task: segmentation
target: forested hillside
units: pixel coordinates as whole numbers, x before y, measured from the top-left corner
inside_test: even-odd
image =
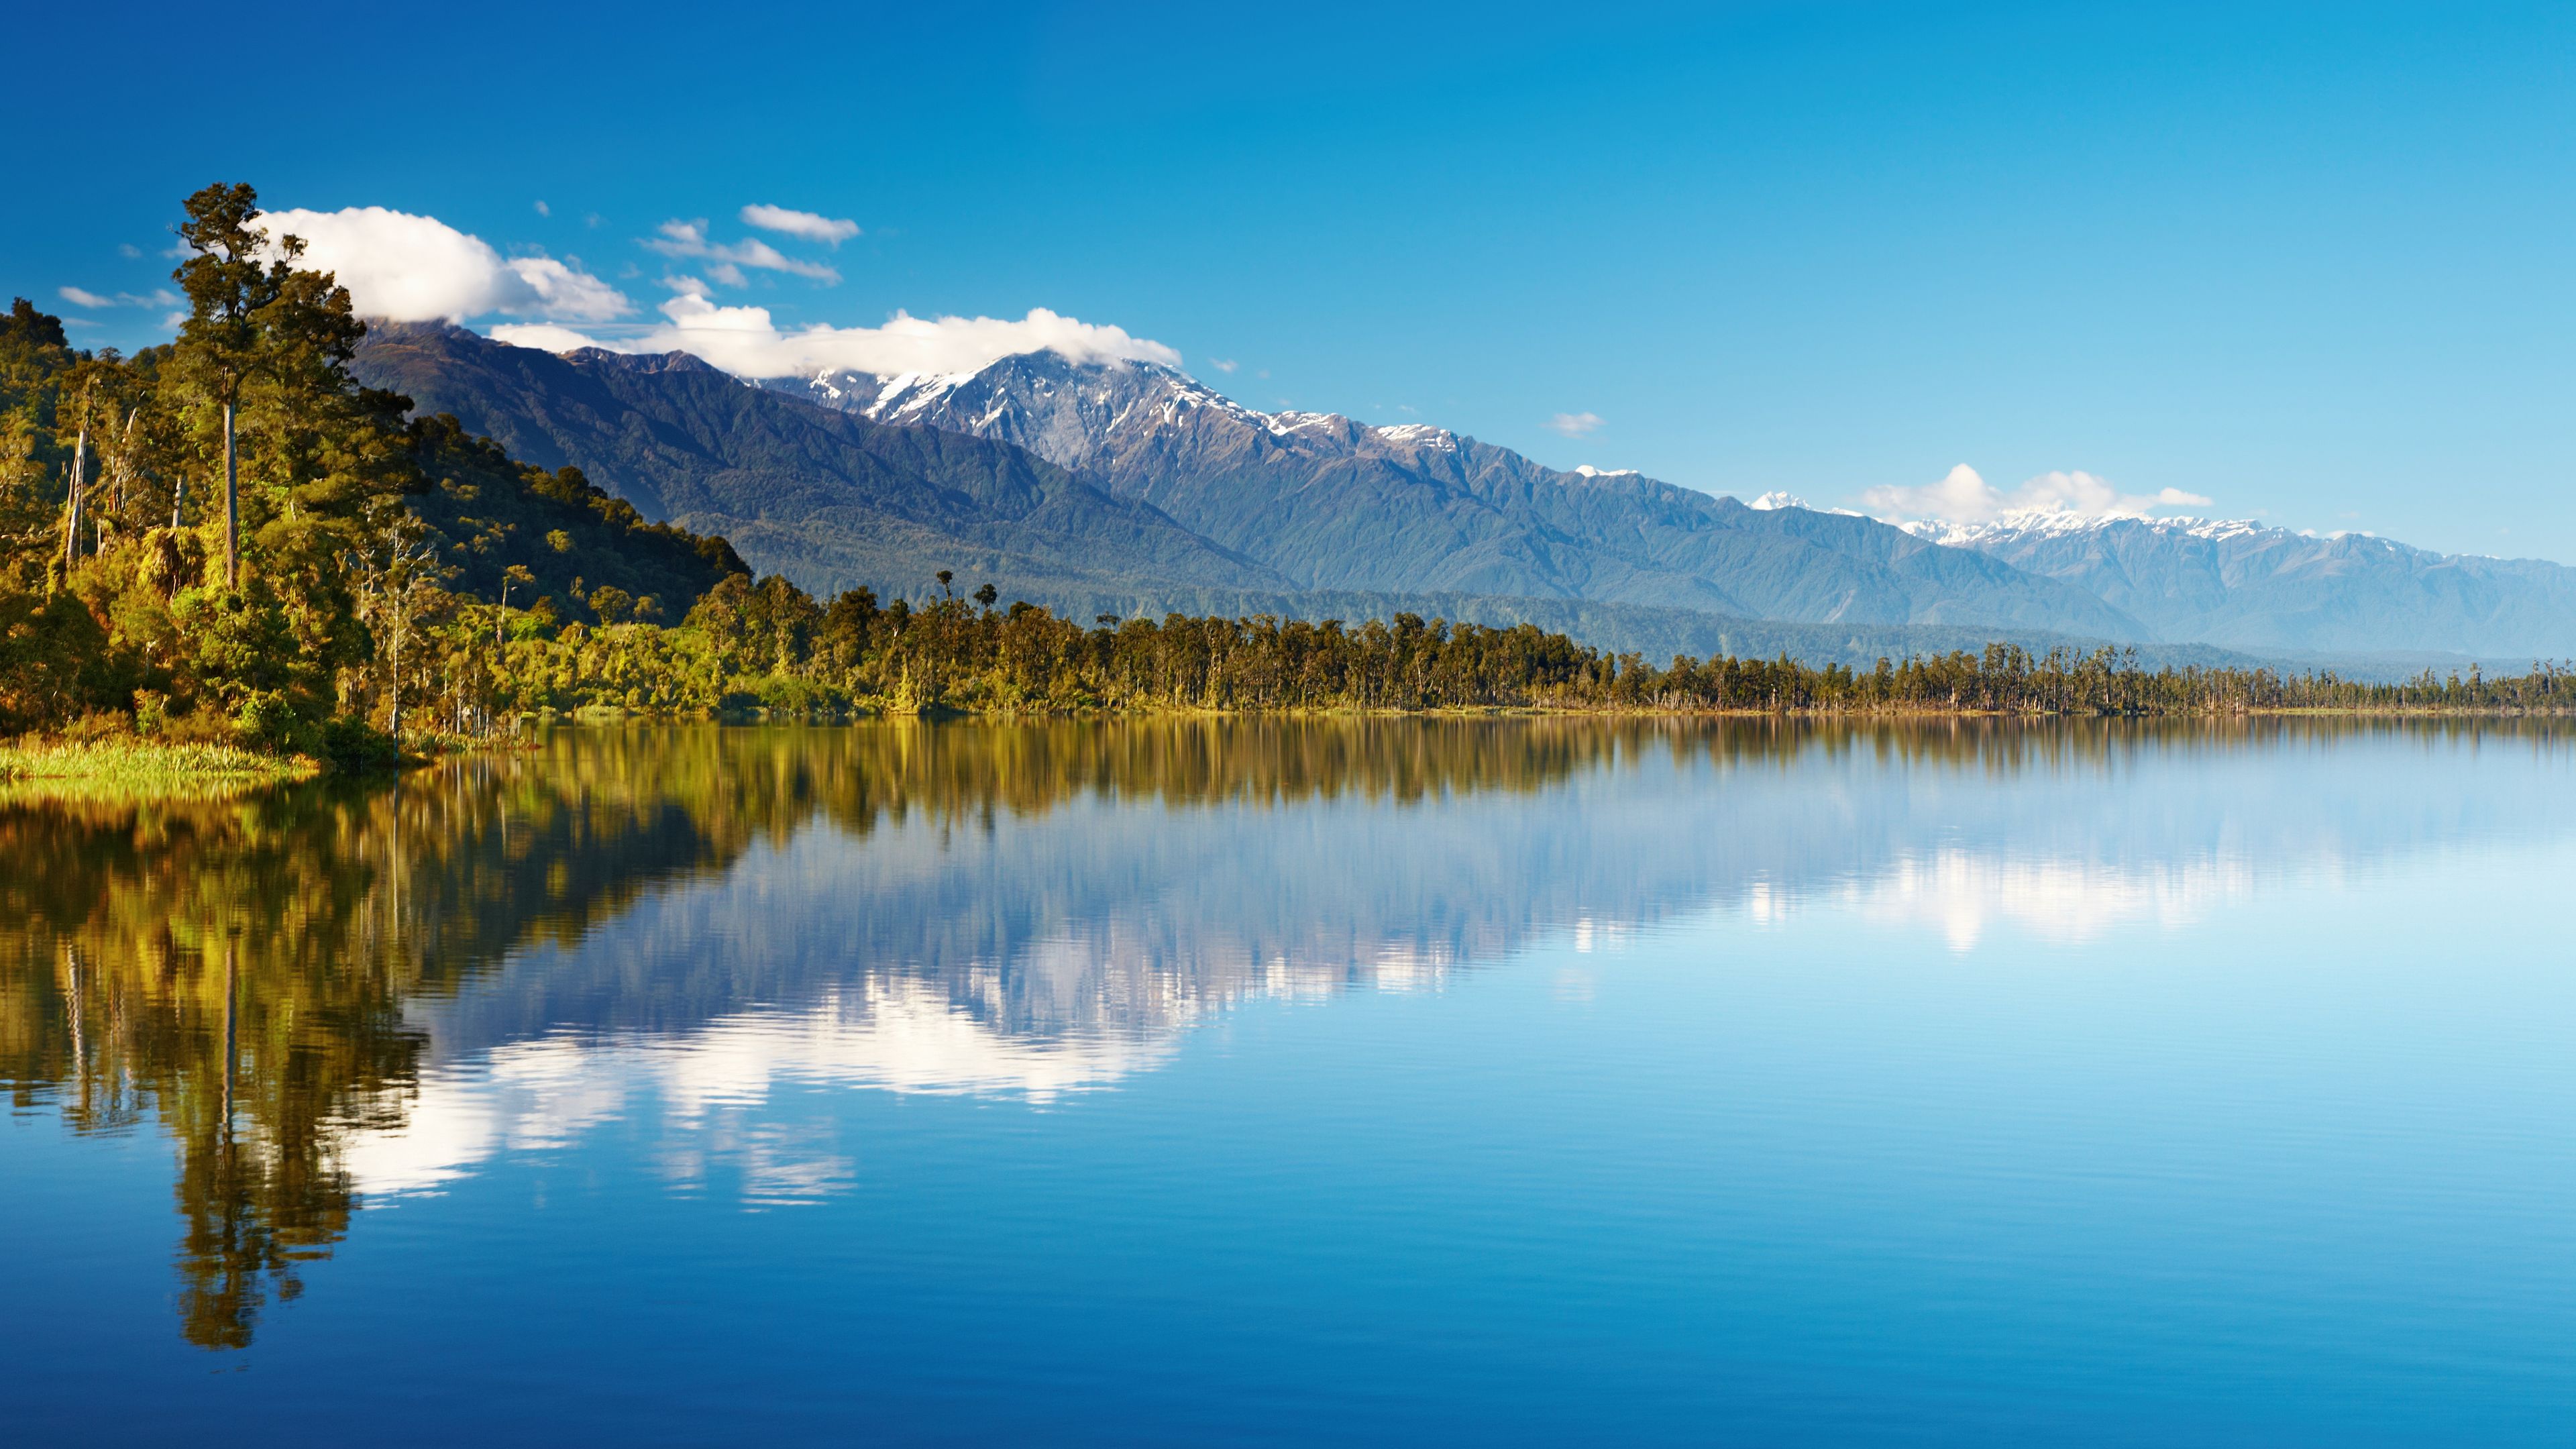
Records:
[[[751,572],[725,539],[645,521],[632,505],[597,488],[575,467],[547,471],[516,462],[494,441],[470,434],[449,414],[422,417],[411,426],[415,458],[430,485],[407,500],[447,543],[443,558],[457,569],[450,586],[479,599],[532,606],[541,601],[570,618],[676,620],[722,579]]]

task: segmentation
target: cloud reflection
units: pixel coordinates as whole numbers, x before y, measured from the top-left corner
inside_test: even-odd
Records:
[[[2130,926],[2169,930],[2201,922],[2224,901],[2251,896],[2256,882],[2250,863],[2238,858],[2220,857],[2123,867],[2090,860],[2017,857],[1953,848],[1926,854],[1905,854],[1874,878],[1851,882],[1827,894],[1834,905],[1873,925],[1934,931],[1955,952],[1973,951],[1995,925],[2006,922],[2053,946],[2082,946]]]

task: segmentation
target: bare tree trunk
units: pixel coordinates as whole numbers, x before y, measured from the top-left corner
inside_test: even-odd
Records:
[[[388,654],[391,691],[391,705],[389,715],[389,730],[398,750],[400,741],[402,705],[400,667],[402,628],[398,615],[395,627],[390,633]],[[395,608],[403,607],[398,600]]]
[[[224,406],[225,528],[224,534],[226,581],[227,589],[239,590],[238,508],[234,404],[227,400]]]
[[[123,432],[115,472],[115,484],[112,496],[112,511],[121,516],[126,505],[126,485],[134,471],[133,458],[133,431],[140,412],[138,406],[130,409]]]
[[[66,580],[78,556],[79,532],[82,519],[81,506],[85,483],[86,424],[77,433],[74,457],[72,461],[67,509],[66,538],[63,558]]]

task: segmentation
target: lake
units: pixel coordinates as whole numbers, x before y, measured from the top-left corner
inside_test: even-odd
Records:
[[[179,802],[0,794],[0,1077],[13,1109],[0,1134],[0,1435],[15,1443],[1394,1442],[2565,1444],[2576,1414],[2576,730],[2542,722],[1925,723],[1377,719],[556,729],[528,753],[457,759],[383,786],[318,784]]]

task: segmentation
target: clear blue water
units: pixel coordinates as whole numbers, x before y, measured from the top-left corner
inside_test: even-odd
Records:
[[[2564,1444],[2576,1430],[2576,736],[2544,726],[1890,727],[1380,722],[557,732],[535,756],[454,764],[376,792],[304,789],[238,802],[0,804],[12,876],[0,938],[0,1234],[0,1437],[19,1443],[1388,1442]]]

